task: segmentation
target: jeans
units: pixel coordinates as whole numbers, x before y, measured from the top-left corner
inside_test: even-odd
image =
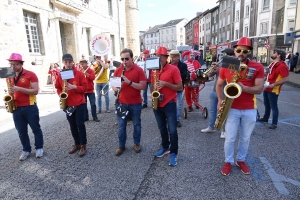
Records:
[[[209,97],[210,99],[209,116],[209,127],[212,129],[214,129],[214,125],[216,120],[217,114],[217,108],[218,100],[217,95],[215,91],[212,91]]]
[[[39,110],[36,104],[35,105],[27,106],[23,106],[17,107],[17,108],[13,113],[13,118],[15,126],[18,132],[21,143],[23,147],[23,151],[30,152],[31,152],[31,148],[30,141],[28,133],[28,123],[31,128],[34,135],[35,143],[34,142],[35,148],[36,149],[44,148],[43,147],[44,142],[43,139],[43,135],[39,122],[40,118],[39,117]]]
[[[183,92],[179,92],[178,90],[177,95],[177,122],[180,122],[182,110],[182,104],[183,96]]]
[[[133,135],[134,144],[140,144],[141,136],[141,113],[142,105],[140,104],[122,104],[122,106],[128,110],[130,114],[124,119],[123,119],[117,115],[118,125],[118,133],[119,143],[119,147],[125,147],[127,136],[126,130],[127,122],[128,118],[132,118],[133,128],[134,126]]]
[[[161,144],[163,148],[169,148],[170,145],[170,152],[173,153],[177,154],[178,152],[178,144],[177,123],[177,111],[176,107],[177,107],[175,102],[169,102],[163,107],[158,107],[157,110],[153,110],[161,136],[162,140]],[[169,135],[168,133],[169,130]]]
[[[268,120],[270,116],[271,108],[272,110],[272,124],[277,125],[278,121],[279,112],[277,103],[278,101],[278,96],[280,96],[272,92],[263,91],[264,102],[265,108],[265,113],[263,118],[264,120]]]
[[[75,144],[76,145],[83,145],[87,143],[86,132],[86,130],[84,122],[84,117],[86,106],[86,104],[82,104],[78,106],[71,116],[68,116],[67,114],[67,119],[69,123],[71,131]]]
[[[228,162],[232,164],[234,163],[234,150],[235,146],[234,144],[240,127],[240,129],[239,141],[238,146],[237,161],[245,161],[245,159],[248,149],[252,132],[255,126],[256,122],[257,109],[240,110],[231,108],[228,114],[227,120],[225,125],[225,129],[226,133],[224,145],[225,157],[225,162]]]
[[[149,105],[148,104],[148,87],[151,88],[151,84],[152,83],[148,82],[147,81],[145,90],[143,90],[143,104]]]
[[[102,96],[100,92],[101,92],[102,89],[105,94],[105,98],[106,110],[109,110],[109,84],[107,83],[97,83],[96,82],[95,87],[97,98],[97,104],[98,110],[102,110]]]
[[[85,96],[86,102],[86,106],[84,119],[87,120],[85,119],[89,119],[89,117],[87,105],[87,96],[89,99],[91,110],[91,112],[93,119],[98,119],[96,112],[95,96],[95,93],[86,93],[84,94]]]

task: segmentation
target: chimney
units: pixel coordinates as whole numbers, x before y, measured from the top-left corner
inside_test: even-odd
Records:
[[[149,30],[153,27],[149,26]]]

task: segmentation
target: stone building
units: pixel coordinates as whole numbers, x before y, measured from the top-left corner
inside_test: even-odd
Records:
[[[159,46],[160,46],[160,41],[159,28],[163,26],[163,24],[159,25],[155,25],[153,28],[149,27],[149,30],[145,32],[144,37],[144,49],[145,49],[149,50],[151,54],[154,54]]]
[[[103,0],[99,1],[81,0],[2,0],[0,6],[0,28],[1,32],[0,45],[0,59],[4,66],[9,66],[6,60],[12,52],[21,53],[25,61],[25,68],[33,71],[38,75],[41,86],[45,85],[47,80],[49,65],[54,62],[61,65],[63,53],[70,53],[74,56],[74,61],[78,63],[83,53],[88,58],[92,59],[93,55],[89,48],[89,43],[93,37],[98,34],[104,34],[110,38],[111,48],[110,56],[119,61],[119,51],[125,47],[131,48],[136,56],[140,52],[138,22],[138,5],[136,0]],[[30,64],[35,62],[35,65]],[[3,79],[0,83],[3,84]]]

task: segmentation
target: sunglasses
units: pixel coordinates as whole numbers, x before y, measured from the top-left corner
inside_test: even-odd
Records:
[[[241,52],[244,54],[250,53],[251,50],[245,50],[237,49],[236,47],[235,51],[238,53],[242,53]]]
[[[127,58],[121,58],[122,61],[126,60],[127,62],[129,59],[129,57],[125,57]]]

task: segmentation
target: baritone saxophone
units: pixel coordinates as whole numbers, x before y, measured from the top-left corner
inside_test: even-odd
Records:
[[[153,73],[154,82],[153,85],[153,92],[151,93],[152,97],[152,106],[154,110],[157,110],[158,106],[158,105],[160,94],[158,90],[157,85],[159,80],[157,74],[157,70],[154,70]]]
[[[14,96],[9,94],[5,96],[4,96],[3,100],[4,100],[6,111],[7,109],[7,112],[13,113],[16,109]],[[11,79],[9,78],[8,77],[6,81],[7,83],[7,88],[10,89],[12,85],[11,83]]]
[[[63,110],[65,110],[67,107],[66,101],[68,97],[68,93],[67,95],[65,88],[67,83],[67,80],[63,80],[63,84],[62,91],[60,95],[60,108]]]
[[[218,130],[221,130],[226,120],[230,109],[232,105],[234,99],[239,97],[241,95],[242,91],[241,87],[237,84],[238,80],[239,80],[245,77],[248,69],[247,65],[241,63],[239,70],[235,70],[232,78],[231,83],[227,84],[224,88],[225,99],[221,102],[221,104],[215,123],[214,127]],[[243,69],[243,74],[241,75],[240,73]]]

